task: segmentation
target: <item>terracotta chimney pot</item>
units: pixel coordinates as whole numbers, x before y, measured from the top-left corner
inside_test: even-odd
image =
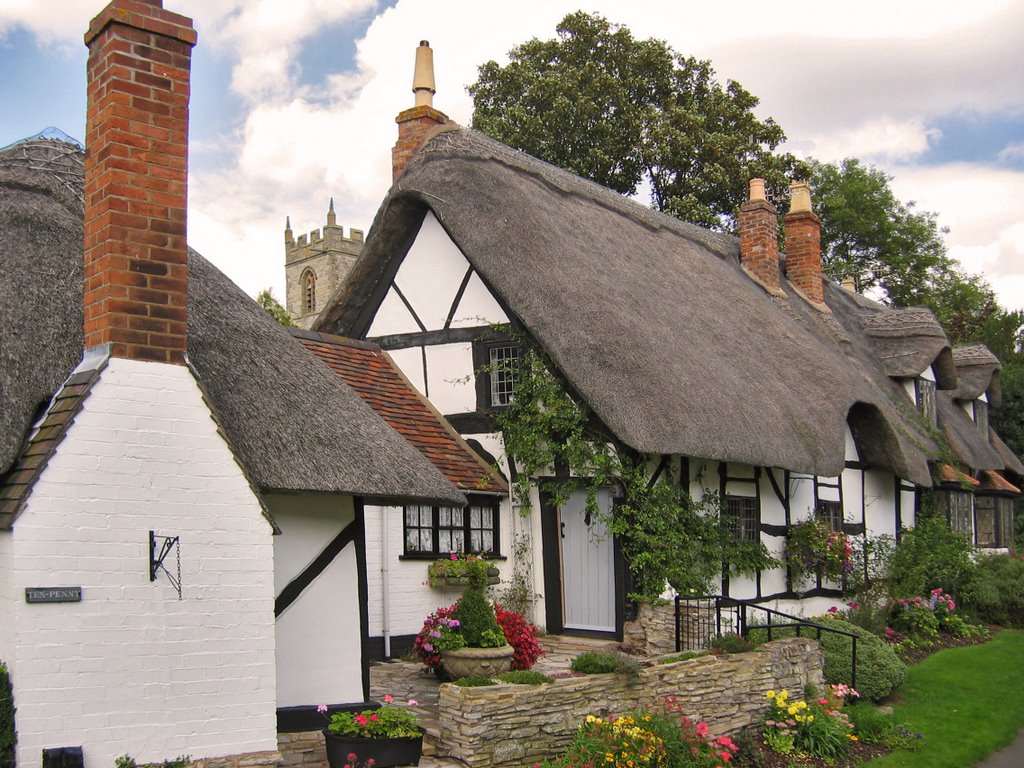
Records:
[[[777,229],[778,221],[776,208],[766,199],[765,184],[764,179],[752,179],[749,184],[750,198],[740,208],[738,218],[741,264],[771,291],[780,291],[780,276]]]

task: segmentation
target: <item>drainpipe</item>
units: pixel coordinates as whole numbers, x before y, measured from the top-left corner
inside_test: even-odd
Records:
[[[382,628],[384,648],[383,655],[386,660],[391,658],[389,603],[389,564],[387,518],[385,507],[380,507],[381,531],[381,554],[382,560],[381,564],[382,588]]]

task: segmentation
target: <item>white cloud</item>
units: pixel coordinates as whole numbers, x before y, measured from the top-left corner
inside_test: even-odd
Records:
[[[1011,143],[1004,147],[997,155],[997,159],[1002,162],[1012,162],[1024,160],[1024,142]]]
[[[911,160],[927,152],[931,144],[941,138],[941,130],[930,128],[920,119],[898,121],[885,116],[870,119],[858,127],[837,132],[806,144],[808,151],[803,152],[823,161],[838,161],[848,157],[857,157],[869,162],[887,163]]]

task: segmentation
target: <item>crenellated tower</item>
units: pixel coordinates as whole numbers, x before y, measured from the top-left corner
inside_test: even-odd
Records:
[[[290,218],[286,219],[285,232],[286,308],[301,328],[310,328],[329,298],[339,287],[361,252],[364,239],[362,230],[351,228],[348,237],[344,236],[343,226],[337,225],[332,197],[327,214],[327,224],[320,230],[314,230],[308,236],[304,234],[295,239],[291,227]]]

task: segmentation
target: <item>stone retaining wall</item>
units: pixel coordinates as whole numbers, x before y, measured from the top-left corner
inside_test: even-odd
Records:
[[[279,752],[269,751],[265,751],[213,758],[206,758],[194,760],[190,763],[191,768],[276,768],[281,764],[282,756]]]
[[[765,707],[764,691],[785,689],[801,697],[807,684],[823,687],[823,659],[817,642],[803,637],[768,642],[752,653],[705,657],[642,668],[637,676],[609,674],[563,679],[540,686],[508,685],[461,688],[447,683],[440,688],[440,754],[453,754],[474,767],[524,766],[554,756],[565,747],[587,714],[621,714],[641,706],[649,706],[665,696],[677,696],[687,716],[706,721],[714,735],[732,734],[757,720]]]
[[[278,733],[278,748],[282,759],[280,763],[281,768],[327,768],[326,749],[324,741],[324,736],[321,730],[304,732],[284,733]]]

